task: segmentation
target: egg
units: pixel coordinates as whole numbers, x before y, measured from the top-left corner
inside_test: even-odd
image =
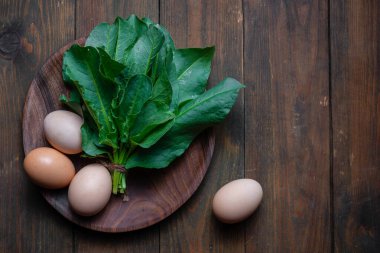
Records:
[[[68,111],[62,110],[58,110],[50,113],[45,117],[43,127],[44,125],[44,130],[45,136],[49,143],[56,149],[66,154],[76,154],[81,152],[82,148],[81,127],[83,123],[83,119],[75,113]]]
[[[28,153],[24,160],[24,167],[25,171],[33,182],[38,185],[44,188],[51,189],[56,189],[63,188],[69,185],[70,181],[74,177],[75,173],[75,169],[73,164],[70,159],[63,154],[56,150],[52,148],[45,147],[41,147],[35,149]]]
[[[112,188],[112,181],[111,176],[109,172],[103,165],[97,164],[91,164],[82,168],[75,176],[71,182],[69,188],[68,193],[68,197],[69,203],[73,211],[80,215],[85,216],[91,216],[96,214],[102,210],[106,205],[110,199]]]
[[[215,216],[222,222],[230,224],[239,222],[247,218],[256,210],[260,203],[262,199],[263,195],[263,191],[261,185],[257,181],[250,179],[240,179],[229,182],[218,190],[214,197],[212,205]]]

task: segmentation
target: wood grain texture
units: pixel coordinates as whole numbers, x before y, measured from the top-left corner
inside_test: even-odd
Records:
[[[35,186],[31,184],[23,170],[22,162],[24,157],[22,149],[22,135],[21,128],[22,110],[27,89],[35,73],[49,55],[67,42],[74,38],[74,22],[71,18],[74,14],[74,1],[67,0],[64,5],[57,6],[56,1],[0,1],[0,97],[0,182],[0,252],[71,252],[72,244],[72,236],[71,225],[58,215],[43,199]]]
[[[257,179],[263,185],[264,197],[263,203],[253,218],[247,222],[246,239],[246,252],[330,252],[331,240],[330,236],[329,137],[329,70],[328,47],[328,8],[327,1],[244,1],[244,17],[245,33],[244,50],[245,82],[247,86],[245,95],[245,172],[246,177]]]
[[[213,216],[211,210],[212,199],[218,188],[231,180],[244,177],[243,135],[244,131],[243,99],[243,92],[241,92],[237,103],[224,123],[218,126],[215,152],[212,163],[204,181],[196,193],[184,207],[170,217],[165,223],[161,223],[160,252],[244,252],[244,225],[240,224],[232,226],[226,226],[217,221]],[[173,1],[161,0],[160,12],[160,23],[167,28],[173,37],[176,47],[204,47],[210,45],[216,45],[216,50],[211,75],[209,81],[210,86],[215,85],[227,76],[231,76],[242,81],[243,68],[242,64],[243,26],[242,7],[240,1]]]
[[[131,14],[135,14],[139,16],[149,16],[153,21],[158,21],[159,13],[158,0],[130,0],[126,1],[116,0],[97,0],[93,1],[77,1],[76,16],[76,37],[86,36],[91,31],[94,26],[100,22],[113,22],[116,16],[127,17]],[[102,253],[105,252],[145,252],[150,253],[159,252],[159,239],[160,233],[158,225],[143,230],[143,232],[121,234],[116,236],[105,236],[101,233],[96,233],[84,230],[75,231],[75,251],[82,252]]]
[[[244,0],[240,1],[152,0],[108,0],[104,1],[60,0],[0,0],[0,252],[244,252],[380,252],[380,227],[379,116],[380,2],[375,0],[358,1],[348,0]],[[233,76],[247,85],[232,113],[224,123],[217,128],[215,154],[207,175],[197,192],[185,205],[167,219],[152,227],[128,233],[110,234],[91,231],[71,224],[47,204],[36,187],[31,184],[22,170],[23,157],[21,124],[23,103],[29,84],[49,55],[73,39],[86,35],[100,21],[112,22],[117,15],[126,17],[132,13],[150,17],[168,27],[178,47],[216,45],[217,49],[209,85],[214,85],[224,76]],[[226,182],[244,176],[258,180],[264,188],[264,200],[257,212],[245,222],[233,226],[220,224],[211,214],[211,200],[216,190]]]
[[[130,0],[126,1],[118,0],[97,0],[93,1],[77,1],[76,18],[76,37],[78,38],[83,36],[87,36],[92,29],[100,22],[105,22],[112,23],[115,19],[118,16],[126,18],[132,14],[134,14],[140,17],[148,17],[154,21],[154,22],[158,22],[159,12],[159,0]]]
[[[380,1],[332,1],[330,6],[331,18],[331,72],[333,138],[334,211],[335,252],[379,252],[380,248],[380,133],[380,31],[379,17],[380,13]]]

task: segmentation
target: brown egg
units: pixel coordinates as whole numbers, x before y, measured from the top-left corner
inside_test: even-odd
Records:
[[[250,179],[239,179],[230,182],[222,187],[218,191],[215,195],[213,201],[213,211],[216,217],[222,222],[231,224],[239,222],[249,217],[256,209],[259,205],[262,199],[263,195],[263,191],[261,185],[257,181]]]
[[[110,198],[112,190],[112,181],[110,173],[103,165],[99,164],[89,164],[78,171],[78,172],[73,179],[70,184],[68,192],[68,198],[71,208],[78,214],[84,216],[91,216],[96,214],[104,208],[108,202]]]
[[[56,189],[63,188],[69,185],[70,181],[74,177],[75,173],[75,169],[73,164],[70,159],[63,154],[56,150],[51,148],[45,147],[40,147],[42,148],[37,148],[28,153],[24,160],[24,168],[26,172],[33,182],[38,185],[44,188],[51,189]]]

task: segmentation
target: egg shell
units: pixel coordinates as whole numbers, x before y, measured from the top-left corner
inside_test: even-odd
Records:
[[[97,164],[91,164],[82,168],[75,176],[71,182],[69,187],[68,194],[68,199],[71,207],[73,211],[80,215],[85,216],[91,216],[96,214],[102,210],[106,205],[110,199],[112,188],[112,181],[111,176],[109,172],[103,165]]]
[[[44,122],[44,130],[45,136],[49,143],[56,149],[66,154],[76,154],[81,152],[82,148],[81,127],[83,123],[83,119],[78,115],[72,112],[63,110],[58,110],[50,113],[45,117]]]
[[[230,224],[239,222],[247,218],[256,210],[260,203],[262,199],[263,195],[263,191],[261,185],[257,181],[250,179],[239,179],[230,182],[225,185],[218,190],[214,197],[213,202],[213,211],[216,217],[222,222]]]
[[[32,181],[36,184],[44,188],[51,189],[59,189],[68,186],[71,180],[75,174],[75,169],[73,164],[69,158],[55,149],[46,147],[41,147],[35,149],[28,153],[24,160],[24,168],[26,172]]]

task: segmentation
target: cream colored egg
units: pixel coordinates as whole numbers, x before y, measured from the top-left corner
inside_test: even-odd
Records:
[[[72,210],[80,215],[85,216],[91,216],[96,214],[104,208],[108,202],[110,198],[112,189],[112,181],[111,176],[109,172],[103,165],[97,164],[91,164],[82,168],[75,176],[71,182],[69,187],[68,194],[68,199]]]
[[[50,113],[45,117],[44,122],[44,131],[46,138],[51,145],[56,149],[64,153],[69,154],[76,154],[81,152],[82,148],[81,127],[83,123],[83,119],[75,113],[68,111],[62,110],[58,110]]]
[[[250,179],[238,179],[228,183],[218,190],[214,197],[213,202],[213,211],[216,217],[222,222],[231,224],[239,222],[247,218],[256,210],[260,203],[262,199],[263,195],[263,191],[261,185],[257,181]]]
[[[56,189],[63,188],[69,185],[70,181],[74,177],[75,173],[75,169],[73,164],[70,159],[63,154],[56,150],[51,148],[46,147],[42,147],[33,150],[27,154],[24,160],[24,168],[26,172],[33,182],[38,185],[45,188],[50,189]]]

